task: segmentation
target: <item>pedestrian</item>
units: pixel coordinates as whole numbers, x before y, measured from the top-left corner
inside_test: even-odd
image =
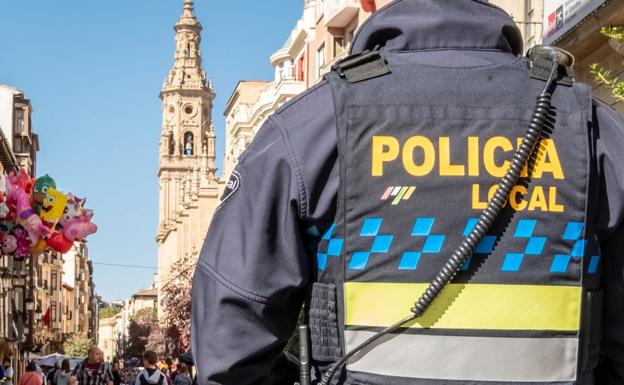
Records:
[[[63,359],[58,370],[56,370],[52,381],[55,385],[68,385],[71,374],[70,363],[69,359]]]
[[[120,385],[121,383],[121,379],[119,371],[118,363],[114,362],[112,366],[113,381],[114,385]]]
[[[55,379],[56,374],[60,369],[61,365],[58,361],[54,364],[56,365],[48,372],[47,377],[47,384],[53,385],[57,385],[54,379]]]
[[[4,358],[3,361],[3,369],[4,375],[3,377],[4,385],[13,385],[14,371],[12,367],[11,366],[11,362],[9,358]]]
[[[41,376],[37,372],[37,366],[34,361],[30,361],[26,368],[26,372],[21,375],[17,385],[42,385],[42,380]]]
[[[188,368],[186,364],[184,363],[179,363],[178,366],[178,372],[173,383],[173,385],[192,385],[192,381],[188,373]]]
[[[168,385],[167,379],[163,373],[159,370],[157,366],[158,360],[158,355],[154,351],[146,350],[143,355],[143,363],[144,369],[140,371],[133,385]]]
[[[92,345],[88,351],[88,357],[77,365],[72,373],[76,378],[79,385],[113,385],[113,375],[111,369],[111,364],[104,362],[102,350],[95,345]]]
[[[179,371],[179,361],[177,357],[175,360],[173,360],[171,367],[171,371],[170,378],[173,383]]]
[[[169,375],[169,371],[167,367],[161,367],[161,371],[167,381],[168,384],[172,384],[173,383]]]
[[[35,370],[35,371],[40,378],[42,382],[42,385],[47,385],[47,378],[46,374],[39,365],[35,362],[36,369]]]
[[[353,37],[350,54],[314,87],[281,107],[262,127],[237,164],[213,218],[197,263],[192,288],[192,349],[201,385],[237,385],[291,383],[298,379],[297,369],[283,350],[296,325],[304,303],[312,384],[539,384],[624,385],[624,260],[620,255],[624,245],[624,122],[609,106],[591,97],[591,88],[574,81],[569,54],[549,47],[536,47],[524,58],[521,33],[510,16],[485,0],[397,0],[373,14]]]

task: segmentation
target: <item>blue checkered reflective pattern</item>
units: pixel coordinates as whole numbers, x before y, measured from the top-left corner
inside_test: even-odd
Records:
[[[556,273],[565,273],[568,269],[571,260],[576,259],[580,260],[584,257],[587,244],[587,239],[582,239],[584,227],[584,224],[579,222],[569,222],[563,234],[562,239],[565,241],[570,241],[572,244],[570,254],[559,254],[555,255],[549,272]],[[593,274],[597,272],[598,266],[600,259],[600,248],[598,248],[598,255],[592,256],[588,266],[588,273]],[[595,241],[598,242],[597,238],[593,237]]]
[[[415,251],[404,251],[398,267],[401,270],[414,270],[416,269],[421,256],[423,253],[436,254],[440,252],[442,248],[445,239],[445,235],[431,234],[435,219],[436,218],[417,218],[412,229],[411,234],[412,237],[424,237],[424,243],[421,250]]]
[[[516,238],[526,238],[527,240],[526,246],[523,252],[519,253],[508,253],[504,260],[501,270],[505,272],[515,272],[519,271],[524,258],[526,255],[536,256],[541,255],[547,240],[547,237],[541,237],[533,236],[534,231],[537,221],[524,219],[519,221],[514,236]]]
[[[422,240],[417,243],[423,245],[419,248],[402,251],[397,268],[401,270],[417,270],[422,255],[429,254],[438,254],[442,251],[446,238],[446,234],[436,234],[435,229],[436,218],[432,217],[416,218],[409,235],[414,238]],[[394,235],[382,232],[383,218],[365,218],[361,226],[359,236],[370,240],[368,249],[352,252],[347,266],[348,270],[362,270],[367,267],[369,259],[374,254],[385,254],[389,253],[393,244]],[[536,235],[535,231],[538,221],[530,219],[523,219],[518,221],[513,237],[525,240],[526,244],[521,252],[510,252],[505,255],[501,268],[502,272],[517,272],[521,270],[524,257],[542,257],[548,238]],[[571,260],[584,258],[589,241],[584,238],[584,224],[579,222],[568,222],[566,226],[561,239],[570,243],[570,254],[554,254],[550,269],[550,273],[566,273]],[[344,239],[334,236],[336,226],[334,223],[321,237],[322,242],[317,253],[317,265],[320,270],[325,270],[329,257],[340,257],[344,247]],[[492,254],[498,238],[493,235],[486,235],[475,249],[475,254]],[[599,247],[597,247],[596,255],[592,256],[587,265],[587,273],[592,274],[597,273],[601,257]],[[478,218],[469,218],[464,228],[463,236],[467,236],[477,223]],[[471,255],[462,266],[462,270],[468,270],[472,260]],[[307,233],[314,236],[321,233],[315,228],[309,228]],[[598,243],[598,239],[594,236],[593,242]]]
[[[365,268],[372,253],[387,253],[390,249],[393,239],[393,235],[384,234],[380,234],[381,227],[383,222],[383,218],[366,218],[363,223],[361,228],[360,235],[362,237],[369,237],[373,239],[370,249],[366,251],[357,251],[352,254],[350,261],[348,265],[348,269],[356,270],[360,270]]]
[[[320,270],[324,270],[326,268],[328,259],[330,257],[339,257],[342,251],[344,239],[340,238],[334,238],[334,233],[336,225],[332,223],[332,225],[324,234],[321,238],[326,243],[327,247],[325,252],[317,252],[317,265]]]
[[[474,254],[491,254],[494,248],[496,241],[496,236],[490,235],[486,235],[477,246],[475,250]],[[464,229],[463,236],[465,237],[472,231],[478,220],[478,218],[469,218]],[[466,271],[468,270],[472,261],[473,256],[471,254],[466,260],[462,266],[461,270]]]

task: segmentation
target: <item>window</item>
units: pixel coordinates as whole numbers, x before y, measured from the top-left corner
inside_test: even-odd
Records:
[[[56,303],[52,303],[51,306],[51,321],[54,322],[57,320],[57,316],[56,311],[57,310]]]
[[[23,148],[23,142],[21,137],[15,137],[14,140],[14,152],[17,153],[24,153]]]
[[[317,53],[317,77],[319,77],[320,78],[322,74],[323,68],[325,65],[325,44],[323,44],[318,48]]]
[[[345,41],[344,37],[340,36],[341,37],[334,37],[334,50],[333,54],[334,58],[339,56],[345,52]]]
[[[51,274],[51,289],[52,291],[57,290],[57,283],[58,279],[57,275],[57,271],[54,269]]]
[[[26,135],[25,131],[24,130],[24,111],[20,109],[16,110],[16,118],[15,133],[19,135]]]
[[[304,57],[303,55],[297,60],[296,71],[296,80],[299,81],[303,81],[304,79],[304,68],[305,64]]]

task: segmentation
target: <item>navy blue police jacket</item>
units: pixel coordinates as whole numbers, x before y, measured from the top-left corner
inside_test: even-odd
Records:
[[[414,277],[428,282],[427,257],[445,261],[459,238],[486,202],[488,192],[526,127],[540,83],[529,79],[527,60],[521,57],[522,37],[508,14],[481,1],[397,0],[368,18],[352,42],[352,54],[379,46],[393,73],[361,82],[366,92],[345,102],[331,75],[278,110],[266,121],[247,150],[242,154],[210,226],[192,282],[192,349],[201,385],[291,384],[297,377],[296,365],[282,352],[296,325],[302,304],[307,304],[306,321],[312,324],[314,379],[360,339],[386,325],[404,290],[414,301],[423,287],[409,286]],[[576,132],[556,133],[574,121],[574,112],[566,113],[565,97],[575,93],[560,85],[554,92],[553,103],[559,111],[552,140],[543,140],[545,159],[528,185],[509,198],[514,212],[520,213],[482,253],[482,272],[457,277],[462,284],[478,281],[481,285],[462,285],[468,308],[458,299],[428,325],[409,327],[403,338],[394,338],[346,368],[335,380],[341,384],[624,384],[624,174],[624,121],[606,104],[589,98],[587,118]],[[406,216],[407,237],[424,237],[418,251],[389,251],[401,239],[385,227],[392,219],[367,214],[366,200],[393,210],[391,216]],[[383,120],[407,119],[419,134],[418,122],[441,119],[445,130],[474,120],[471,132],[455,136],[431,131],[430,136],[394,132]],[[589,326],[592,339],[582,341],[580,351],[592,350],[592,358],[577,358],[578,322],[562,313],[586,311],[580,308],[594,301],[592,312],[601,314]],[[576,268],[585,272],[601,299],[580,300],[568,285],[574,278],[564,274]],[[451,307],[469,310],[502,296],[501,314],[474,315],[484,326],[474,327]],[[571,220],[559,224],[558,215],[581,200],[586,203],[583,222]],[[382,179],[400,173],[423,176],[425,182],[400,185],[402,179]],[[521,356],[514,362],[498,362],[527,347],[535,350],[533,361]],[[344,249],[362,239],[373,242],[369,249],[345,253]],[[564,235],[550,256],[541,255],[555,233]],[[449,217],[459,226],[460,235],[442,235]],[[587,171],[579,185],[587,191],[572,191],[577,167]],[[523,253],[505,253],[515,242],[529,243]],[[594,242],[596,249],[581,262],[582,249]],[[341,196],[354,200],[354,209],[341,208]],[[404,160],[408,142],[420,155]],[[546,276],[531,276],[529,267],[545,268]],[[483,79],[482,86],[465,77],[466,70]],[[435,182],[451,176],[454,188]],[[504,249],[495,269],[487,266],[497,259],[497,249]],[[583,228],[591,228],[591,240],[582,240]],[[504,345],[490,345],[492,338],[506,338]],[[546,175],[552,177],[553,186],[540,186]],[[345,135],[340,122],[354,127]],[[341,269],[341,278],[333,279],[332,270]],[[422,109],[430,97],[437,105]],[[505,124],[489,126],[487,122],[497,119]],[[522,286],[523,280],[545,285]],[[547,338],[532,338],[548,329]],[[455,90],[442,96],[434,90]],[[345,104],[360,103],[346,112]],[[438,338],[431,348],[426,338]],[[434,351],[443,344],[449,351]],[[573,250],[559,251],[569,243]],[[426,159],[430,149],[434,159]]]

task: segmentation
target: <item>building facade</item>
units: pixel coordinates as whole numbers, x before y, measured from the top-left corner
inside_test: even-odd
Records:
[[[107,362],[111,362],[113,358],[117,356],[117,337],[116,332],[117,316],[112,317],[99,320],[98,336],[99,340],[98,345],[103,352],[104,358]]]
[[[130,318],[139,311],[145,309],[158,309],[158,291],[156,287],[149,287],[151,288],[142,289],[133,295],[128,302],[128,309]]]
[[[595,82],[589,68],[591,64],[598,63],[606,70],[610,71],[612,78],[621,78],[624,71],[624,45],[616,39],[609,39],[600,33],[601,27],[624,26],[624,1],[618,0],[600,0],[594,1],[582,0],[572,3],[559,0],[545,0],[544,25],[545,34],[543,42],[563,48],[575,56],[574,70],[576,79],[586,83],[592,85],[592,94],[612,106],[620,115],[624,115],[624,103],[613,96],[609,87]]]
[[[93,269],[89,257],[87,244],[83,242],[76,242],[72,248],[63,256],[62,277],[62,291],[65,295],[62,299],[60,308],[61,320],[60,326],[64,339],[73,336],[87,337],[97,343],[98,319],[99,315],[98,306],[99,300],[95,293],[95,288],[92,277]]]
[[[512,17],[522,34],[525,52],[534,45],[541,44],[543,36],[543,26],[544,0],[490,0],[490,3],[494,4],[502,8]]]
[[[38,135],[34,132],[32,118],[31,114],[33,110],[30,100],[25,97],[22,91],[8,85],[0,84],[0,163],[4,171],[16,170],[22,168],[27,171],[32,176],[36,175],[36,153],[39,149],[39,140]]]
[[[275,74],[273,81],[241,81],[231,95],[225,109],[226,125],[224,175],[231,173],[240,155],[247,147],[268,116],[290,99],[317,83],[333,64],[346,56],[357,29],[373,12],[391,2],[390,0],[304,0],[303,12],[283,46],[270,57],[271,64],[274,68]]]
[[[212,121],[212,110],[215,93],[202,68],[200,45],[202,25],[195,18],[193,0],[185,0],[182,15],[175,26],[175,50],[173,67],[165,81],[160,96],[162,100],[162,125],[158,174],[159,180],[159,223],[156,238],[158,249],[158,266],[157,287],[159,291],[177,276],[172,270],[172,265],[183,257],[195,262],[224,184],[216,175],[216,137]]]

